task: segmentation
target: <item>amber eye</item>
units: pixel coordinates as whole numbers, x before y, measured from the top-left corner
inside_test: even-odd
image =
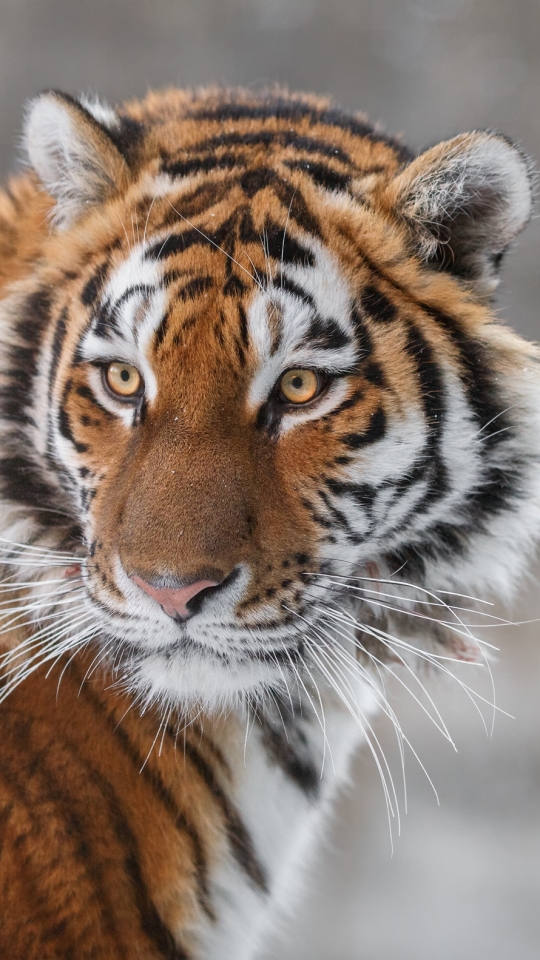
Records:
[[[126,399],[132,398],[136,396],[141,392],[142,382],[142,378],[137,368],[129,364],[118,361],[115,361],[108,364],[104,371],[104,375],[106,383],[110,391],[121,398]]]
[[[285,372],[279,382],[279,386],[282,397],[290,403],[301,405],[307,403],[315,398],[320,391],[320,379],[315,371],[308,369],[292,369]]]

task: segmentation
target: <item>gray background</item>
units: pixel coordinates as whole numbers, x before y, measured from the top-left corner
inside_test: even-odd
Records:
[[[97,92],[113,101],[144,94],[149,86],[219,83],[254,85],[277,80],[294,88],[329,93],[346,106],[364,110],[417,148],[471,127],[503,129],[540,162],[540,0],[96,0],[0,0],[0,169],[13,170],[24,98],[46,87]],[[316,863],[306,871],[306,895],[264,958],[286,960],[535,960],[540,956],[540,767],[539,732],[540,630],[536,624],[490,631],[489,639],[502,647],[495,669],[498,703],[516,718],[498,717],[492,740],[485,737],[480,719],[464,696],[437,681],[430,685],[460,750],[457,755],[409,698],[396,695],[396,710],[440,793],[440,808],[414,759],[408,758],[409,811],[391,857],[382,791],[369,755],[359,757],[350,789],[344,794],[333,826]],[[536,219],[507,260],[499,303],[501,314],[529,338],[539,337],[540,227]],[[516,620],[540,616],[538,589],[532,584],[511,613]],[[388,730],[379,729],[398,780],[399,762]]]

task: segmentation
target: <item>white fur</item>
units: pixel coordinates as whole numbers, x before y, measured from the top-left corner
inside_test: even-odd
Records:
[[[29,161],[42,181],[45,188],[57,201],[52,216],[53,222],[60,228],[66,228],[90,206],[98,203],[111,188],[110,171],[100,152],[85,133],[84,125],[65,102],[52,92],[35,98],[28,106],[24,130],[24,142]],[[94,104],[94,110],[102,114],[105,108],[97,108]],[[110,114],[107,110],[107,116],[110,124]]]

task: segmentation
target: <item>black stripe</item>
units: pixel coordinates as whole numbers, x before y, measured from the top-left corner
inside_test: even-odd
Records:
[[[115,320],[118,321],[118,309],[122,306],[133,296],[137,294],[141,294],[145,297],[151,297],[156,291],[156,286],[147,284],[139,283],[126,288],[122,294],[114,303],[112,310],[115,316]]]
[[[219,783],[212,769],[193,745],[187,739],[184,745],[185,754],[192,762],[220,808],[224,819],[232,852],[237,862],[259,888],[267,893],[268,887],[265,872],[255,853],[250,835],[241,820],[237,811],[226,795]],[[96,695],[90,689],[88,684],[83,684],[82,689],[95,708],[103,717],[120,744],[123,750],[176,822],[181,826],[181,818],[185,816],[179,809],[174,798],[163,782],[159,772],[148,763],[144,764],[144,760],[126,732],[116,721]]]
[[[176,296],[184,302],[189,299],[193,299],[211,288],[214,284],[214,279],[210,276],[201,276],[193,279],[177,292]]]
[[[240,297],[247,292],[248,288],[246,284],[236,275],[231,273],[231,275],[227,278],[223,288],[223,295],[229,297]]]
[[[442,459],[440,450],[444,429],[445,407],[445,391],[440,368],[435,358],[433,349],[416,326],[409,323],[406,350],[415,363],[420,383],[422,405],[428,432],[426,447],[419,459],[425,464],[424,477],[429,477],[429,489],[422,504],[424,506],[443,497],[448,490],[449,485],[447,469]],[[421,506],[417,504],[413,511],[417,513]]]
[[[124,753],[172,819],[177,829],[187,833],[190,837],[195,855],[195,864],[199,890],[199,902],[209,917],[213,918],[214,914],[210,902],[208,884],[208,867],[201,838],[193,824],[189,821],[185,812],[180,809],[174,796],[164,782],[159,771],[142,756],[124,728],[119,724],[103,702],[94,692],[87,683],[81,681],[80,688],[85,697],[100,716]],[[75,668],[71,671],[75,676]]]
[[[344,400],[335,408],[323,417],[321,419],[326,420],[339,415],[348,409],[354,408],[356,405],[364,399],[365,393],[363,389],[359,388],[352,393],[349,397]]]
[[[236,154],[223,154],[219,157],[214,154],[210,154],[203,157],[199,156],[193,156],[190,158],[182,161],[164,162],[162,168],[163,172],[173,177],[185,177],[195,173],[207,173],[216,170],[225,169],[229,170],[237,167],[246,165],[246,158]],[[191,153],[199,153],[197,146],[191,149]]]
[[[218,781],[213,770],[192,743],[185,741],[185,753],[196,769],[220,808],[226,825],[229,840],[233,854],[237,863],[261,891],[268,893],[268,882],[266,873],[256,854],[250,834],[241,819],[236,809],[226,795]]]
[[[286,775],[307,797],[315,799],[320,793],[321,780],[319,772],[312,761],[302,756],[300,751],[295,751],[292,739],[298,737],[298,730],[292,730],[290,724],[284,725],[281,729],[259,713],[257,718],[262,730],[262,743],[269,756],[283,771]],[[306,746],[305,741],[302,746]]]
[[[249,343],[248,332],[248,325],[246,313],[243,306],[240,302],[238,305],[239,325],[241,339],[243,346],[247,349]]]
[[[384,437],[386,430],[386,416],[383,409],[379,406],[371,415],[369,426],[364,433],[354,433],[345,435],[340,438],[343,443],[348,447],[352,449],[359,449],[364,446],[378,441]]]
[[[89,279],[85,285],[81,294],[81,302],[87,307],[92,307],[99,295],[103,287],[108,271],[109,265],[107,261],[101,264]]]
[[[348,191],[352,175],[339,172],[324,164],[315,162],[310,160],[292,160],[283,162],[290,170],[300,170],[308,175],[313,181],[327,190],[334,191]]]
[[[56,375],[62,352],[64,342],[67,331],[67,326],[68,312],[65,306],[57,321],[51,348],[51,363],[49,373],[49,389],[48,394],[50,403],[52,396]]]
[[[319,348],[329,350],[339,350],[351,345],[351,340],[347,334],[340,328],[336,321],[330,318],[322,318],[318,316],[311,321],[308,331],[303,339],[303,343]]]
[[[290,231],[286,231],[267,217],[262,237],[265,250],[268,256],[280,263],[314,267],[315,263],[315,258],[312,252],[292,237]]]
[[[294,121],[306,118],[313,124],[320,124],[337,127],[348,131],[354,135],[387,145],[394,151],[400,160],[407,162],[413,159],[413,154],[398,141],[377,131],[367,122],[337,109],[319,109],[300,100],[268,96],[254,103],[236,102],[220,102],[211,107],[204,105],[195,108],[189,113],[199,119],[218,120],[223,123],[229,120],[258,119],[274,118],[278,120]]]
[[[155,341],[156,347],[160,347],[164,340],[168,330],[169,322],[170,318],[170,314],[168,311],[163,317],[158,327],[155,332]]]
[[[331,501],[325,490],[319,490],[318,494],[333,518],[333,526],[339,526],[345,533],[350,543],[357,544],[363,542],[364,536],[359,535],[354,532],[350,524],[349,519],[344,512],[337,508]]]
[[[513,425],[509,417],[503,412],[507,405],[502,398],[492,373],[496,366],[490,347],[465,333],[458,320],[441,311],[421,303],[422,309],[444,329],[458,350],[462,364],[461,378],[469,402],[479,426],[483,427],[496,417],[491,437],[488,431],[483,441],[484,448],[491,449],[507,441]]]
[[[162,241],[158,241],[151,246],[147,251],[145,255],[146,259],[159,260],[167,259],[172,256],[180,254],[194,246],[201,245],[208,242],[202,233],[194,229],[190,229],[178,234],[172,234]]]
[[[99,411],[102,416],[115,422],[117,417],[101,404],[89,386],[85,384],[81,384],[76,387],[75,391],[78,395],[87,400]]]
[[[397,317],[397,309],[386,296],[379,291],[376,287],[370,285],[365,287],[361,295],[360,302],[363,309],[369,317],[373,320],[384,323],[392,322]]]
[[[315,311],[316,305],[312,296],[304,291],[301,287],[285,275],[280,273],[279,282],[279,287],[280,291],[284,291],[298,298],[303,302],[309,304]]]
[[[73,433],[70,418],[66,408],[67,402],[73,387],[73,383],[70,378],[65,385],[58,413],[58,427],[60,434],[72,444],[79,453],[83,453],[88,451],[88,445],[78,442]]]
[[[337,159],[345,163],[351,162],[350,157],[346,152],[332,144],[315,138],[303,136],[292,130],[281,131],[260,130],[252,132],[244,133],[234,132],[221,134],[207,139],[196,144],[191,148],[194,153],[200,153],[213,151],[221,147],[238,146],[253,146],[278,144],[284,146],[290,146],[305,153],[318,154]]]
[[[92,764],[86,759],[81,757],[79,744],[73,744],[63,735],[62,744],[69,747],[75,759],[83,765],[90,781],[98,787],[108,805],[113,827],[119,843],[125,850],[124,866],[131,881],[142,930],[148,939],[166,960],[189,960],[188,954],[182,947],[177,945],[173,936],[161,917],[151,896],[142,873],[138,841],[129,824],[122,808],[121,802],[111,782]]]
[[[102,866],[94,855],[85,825],[75,810],[75,806],[66,794],[69,787],[69,778],[65,778],[61,786],[51,769],[47,750],[35,751],[30,738],[31,719],[26,716],[18,717],[18,711],[8,708],[3,720],[4,734],[6,734],[11,721],[13,740],[26,756],[32,756],[32,763],[28,773],[30,777],[38,777],[41,782],[40,797],[42,806],[46,803],[53,804],[65,826],[66,832],[73,844],[72,855],[81,865],[96,892],[96,902],[105,927],[111,936],[121,956],[128,957],[120,938]],[[2,772],[18,802],[27,808],[27,784],[17,776],[18,769],[9,765],[9,761],[4,754],[2,761],[8,764],[8,769]],[[76,751],[68,746],[69,752],[74,754],[77,762],[81,763],[80,747]],[[32,817],[39,817],[39,806],[33,805]],[[62,737],[62,747],[66,743]]]
[[[360,360],[365,361],[369,359],[373,352],[373,345],[371,337],[363,318],[360,313],[356,304],[353,304],[350,317],[351,322],[355,331],[355,338],[357,343]]]
[[[240,178],[240,185],[244,193],[251,199],[259,192],[268,187],[273,186],[279,179],[277,174],[271,169],[264,167],[255,167],[257,168],[247,170]]]
[[[20,454],[0,458],[0,475],[2,490],[5,497],[13,502],[37,509],[44,507],[51,510],[56,509],[60,511],[56,518],[53,513],[41,515],[40,522],[44,525],[57,526],[66,524],[66,518],[61,516],[58,490],[49,483],[40,466],[28,456]],[[22,435],[19,446],[24,449],[28,449],[28,438]]]
[[[50,323],[52,303],[48,289],[38,289],[24,300],[19,309],[15,327],[15,333],[20,342],[7,350],[7,367],[5,383],[0,389],[0,409],[3,418],[24,425],[33,425],[34,421],[30,412],[38,369],[39,349],[46,329]]]

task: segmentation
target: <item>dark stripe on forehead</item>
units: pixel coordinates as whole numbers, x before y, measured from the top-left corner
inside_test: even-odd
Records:
[[[299,189],[281,177],[274,185],[274,190],[287,212],[288,219],[296,223],[305,231],[315,237],[321,237],[320,225],[316,216],[308,207],[304,197]]]
[[[191,247],[209,242],[202,232],[194,229],[190,229],[180,233],[173,233],[162,241],[157,241],[147,250],[145,255],[146,259],[161,260],[183,253]]]
[[[164,162],[162,166],[162,171],[167,174],[173,177],[185,177],[193,174],[209,172],[222,169],[229,170],[241,166],[246,166],[247,159],[239,154],[224,154],[220,155],[212,154],[204,156],[191,156],[191,158],[182,161],[168,162]],[[196,152],[197,148],[190,150],[191,155]]]
[[[321,124],[345,130],[356,136],[387,145],[395,152],[399,159],[406,161],[413,159],[413,154],[398,141],[377,131],[367,122],[335,109],[320,109],[299,100],[269,97],[254,103],[236,102],[219,102],[213,108],[206,105],[192,109],[188,115],[207,120],[218,120],[222,122],[229,120],[262,120],[274,118],[278,120],[300,120],[306,118],[313,124]]]
[[[314,310],[317,308],[313,297],[297,284],[284,274],[279,274],[279,290],[286,292],[298,298],[303,303],[307,303]]]
[[[85,306],[90,307],[95,303],[103,287],[107,276],[109,263],[107,262],[101,264],[86,283],[81,294],[81,301]]]
[[[360,300],[361,306],[365,312],[372,320],[385,323],[389,323],[396,319],[397,313],[397,309],[386,296],[375,287],[369,284],[362,292]]]
[[[121,296],[113,304],[112,310],[116,312],[131,298],[136,295],[140,295],[144,297],[151,297],[155,292],[155,285],[141,284],[135,284],[125,289]]]
[[[228,297],[239,297],[246,293],[248,289],[247,285],[235,274],[231,274],[227,279],[223,287],[223,294]]]
[[[373,346],[371,337],[364,320],[359,311],[357,304],[353,304],[351,311],[350,319],[355,331],[355,337],[360,353],[360,359],[365,361],[372,356],[373,350]]]
[[[291,233],[267,218],[263,235],[263,244],[267,255],[281,263],[312,267],[315,266],[315,257],[313,253],[292,237]]]
[[[252,132],[243,133],[237,132],[227,133],[211,137],[196,144],[191,148],[191,152],[198,153],[214,151],[220,147],[239,146],[251,146],[279,144],[286,147],[290,146],[305,153],[317,154],[335,158],[345,163],[350,163],[350,157],[344,150],[322,140],[300,135],[293,130],[281,131],[259,130]]]
[[[351,345],[351,340],[347,334],[340,328],[336,321],[331,318],[323,318],[316,316],[312,321],[303,342],[311,346],[323,349],[331,350],[342,349]]]
[[[174,295],[185,302],[187,300],[195,298],[211,288],[214,284],[214,278],[210,276],[201,276],[191,280]]]
[[[261,166],[246,171],[239,179],[240,186],[248,198],[251,199],[260,191],[270,186],[274,186],[278,179],[278,175],[273,170],[263,166]]]
[[[292,161],[285,161],[285,165],[292,170],[300,170],[305,173],[317,184],[331,191],[347,191],[351,180],[351,175],[336,171],[330,167],[321,163],[317,163],[310,160],[296,160]]]

